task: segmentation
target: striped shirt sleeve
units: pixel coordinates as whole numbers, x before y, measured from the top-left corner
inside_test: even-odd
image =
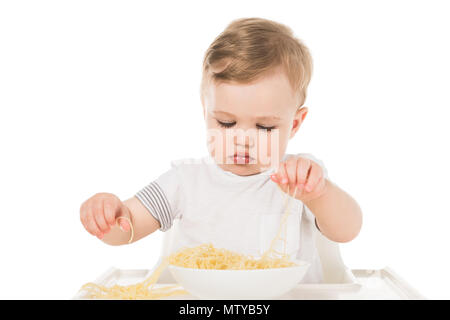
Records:
[[[170,229],[173,223],[173,220],[179,216],[181,205],[180,179],[176,167],[172,166],[172,168],[161,175],[155,180],[151,182],[136,193],[135,196],[147,209],[154,218],[160,222],[160,231],[166,231]]]

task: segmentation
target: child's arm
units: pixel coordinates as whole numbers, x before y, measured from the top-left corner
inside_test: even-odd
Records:
[[[328,238],[333,241],[340,242],[348,242],[354,239],[358,234],[362,225],[362,213],[360,208],[356,201],[351,196],[327,179],[325,179],[325,184],[324,191],[321,196],[317,197],[303,203],[311,210],[311,212],[315,215],[318,228]]]
[[[287,192],[289,185],[289,194],[293,197],[295,186],[297,186],[297,193],[296,198],[304,203],[311,211],[315,215],[318,226],[323,235],[333,241],[340,242],[348,242],[354,239],[358,234],[362,225],[362,212],[356,201],[348,194],[323,176],[323,171],[320,165],[309,159],[301,157],[292,157],[281,163],[276,174],[272,175],[272,180],[277,183],[284,192]]]
[[[114,194],[106,193],[97,193],[82,204],[80,208],[80,220],[87,231],[109,245],[118,245],[127,244],[130,238],[131,233],[131,229],[126,219],[119,219],[117,222],[122,227],[123,231],[117,226],[116,221],[118,217],[126,217],[132,221],[134,234],[132,243],[152,233],[161,227],[159,223],[149,212],[135,196],[123,202]]]

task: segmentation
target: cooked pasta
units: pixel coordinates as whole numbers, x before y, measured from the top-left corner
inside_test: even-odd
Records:
[[[247,270],[256,269],[279,268],[296,265],[285,256],[278,258],[264,257],[257,259],[249,255],[244,255],[220,248],[216,248],[210,243],[208,244],[202,244],[196,247],[190,248],[186,248],[170,256],[170,264],[187,268],[206,269],[231,270]]]
[[[111,287],[102,286],[91,282],[82,286],[81,290],[87,290],[90,298],[109,299],[158,299],[171,296],[189,294],[180,285],[168,285],[163,287],[155,288],[154,286],[163,271],[169,264],[188,268],[207,269],[232,270],[264,269],[271,268],[281,268],[295,265],[284,252],[280,253],[274,249],[276,241],[281,240],[285,243],[285,239],[280,236],[285,225],[290,211],[288,206],[290,198],[289,187],[288,188],[284,212],[282,216],[280,225],[276,236],[272,241],[268,249],[262,254],[261,258],[257,259],[249,255],[240,254],[235,252],[220,248],[216,248],[210,243],[201,245],[191,248],[184,248],[166,257],[150,276],[141,282],[135,284],[124,286],[117,284]],[[131,227],[131,236],[128,243],[132,242],[134,232],[131,220],[125,217],[120,217],[128,220]],[[297,190],[296,186],[293,197],[295,198]]]
[[[125,286],[119,285],[115,285],[111,287],[102,286],[91,282],[82,286],[81,290],[88,290],[90,298],[103,299],[160,299],[160,298],[183,294],[187,294],[187,291],[183,290],[180,285],[169,285],[158,288],[153,288],[163,270],[168,266],[168,259],[165,259],[146,280],[139,283]]]

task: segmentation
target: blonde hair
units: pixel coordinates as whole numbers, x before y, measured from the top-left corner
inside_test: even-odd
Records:
[[[207,89],[210,84],[236,82],[242,84],[248,84],[276,70],[281,67],[288,79],[299,103],[298,109],[304,104],[308,87],[312,73],[312,58],[308,49],[299,39],[294,36],[292,30],[287,26],[271,20],[260,18],[240,18],[231,22],[222,33],[217,36],[207,49],[203,61],[201,86],[200,91],[202,103]]]

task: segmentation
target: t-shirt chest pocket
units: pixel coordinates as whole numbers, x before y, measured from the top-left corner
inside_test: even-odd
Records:
[[[300,219],[301,217],[298,205],[294,205],[290,210],[290,212],[287,217],[285,223],[282,225],[283,214],[277,214],[269,213],[264,215],[261,224],[261,250],[260,254],[269,249],[272,242],[275,238],[274,249],[277,253],[290,255],[291,258],[295,258],[300,246]]]

